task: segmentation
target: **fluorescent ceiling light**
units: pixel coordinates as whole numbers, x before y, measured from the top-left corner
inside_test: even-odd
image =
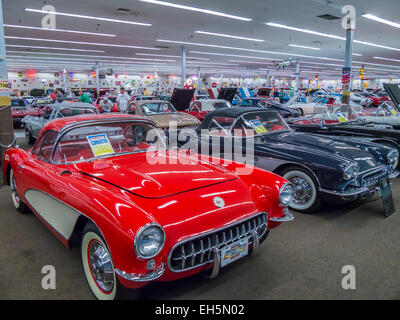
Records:
[[[337,39],[342,40],[346,40],[346,38],[334,35],[322,33],[306,29],[297,28],[275,23],[271,23],[269,22],[264,24],[267,24],[265,25],[291,30],[307,33],[322,36]]]
[[[356,56],[362,56],[362,54],[354,53],[351,55]]]
[[[285,29],[297,31],[316,35],[326,37],[332,38],[345,41],[347,39],[344,37],[342,37],[334,35],[318,32],[306,29],[299,28],[287,26],[285,25],[273,23],[267,22],[269,23],[265,23],[266,25]],[[380,45],[364,41],[356,40],[353,41],[356,43],[363,44],[365,45],[382,48],[396,51],[400,51],[400,49],[387,46]]]
[[[162,42],[173,43],[189,45],[198,46],[210,47],[227,49],[232,50],[237,50],[241,51],[254,52],[268,54],[272,54],[289,56],[302,57],[314,59],[318,59],[334,61],[344,61],[341,59],[337,59],[325,57],[313,56],[302,55],[298,54],[281,52],[266,51],[262,50],[250,49],[234,47],[215,45],[199,43],[188,42],[180,41],[169,40],[161,39],[157,39],[158,42]]]
[[[41,49],[58,50],[69,51],[88,52],[92,52],[103,53],[106,51],[101,50],[97,50],[81,49],[63,48],[52,47],[34,46],[18,45],[14,45],[6,44],[6,47],[23,48],[30,48]]]
[[[263,57],[249,56],[245,55],[227,54],[210,52],[194,51],[190,51],[190,53],[201,54],[208,55],[225,56],[231,57],[246,58],[252,59],[267,60],[275,60],[277,59]]]
[[[400,62],[400,60],[388,58],[378,57],[373,57],[374,59],[383,60],[387,61]]]
[[[237,39],[241,40],[245,40],[259,42],[264,42],[265,40],[250,38],[238,36],[224,34],[216,33],[201,31],[195,31],[195,33],[209,35],[223,37]]]
[[[56,53],[52,53],[32,52],[28,52],[12,51],[8,51],[6,52],[19,53],[38,54],[49,55],[53,55],[72,56],[86,57],[95,58],[106,58],[117,59],[132,60],[151,61],[157,61],[172,62],[176,62],[176,60],[162,59],[139,58],[127,57],[106,56],[98,55],[94,55],[76,54]]]
[[[212,15],[220,16],[228,18],[240,20],[245,21],[251,21],[252,19],[237,16],[224,13],[210,10],[187,6],[163,1],[153,0],[140,0],[140,1],[164,6],[173,7],[175,8],[187,10],[199,12]]]
[[[195,65],[238,65],[236,64],[227,63],[213,62],[200,62],[194,61],[190,61],[185,64],[190,65],[190,64]]]
[[[362,16],[369,19],[385,24],[389,25],[393,27],[400,28],[400,23],[396,23],[385,19],[383,19],[371,14],[363,14]]]
[[[55,12],[51,12],[44,10],[33,9],[29,8],[25,8],[25,11],[39,13],[60,15],[61,16],[65,16],[77,18],[81,18],[95,20],[109,22],[121,23],[128,24],[146,26],[152,26],[151,24],[145,23],[137,22],[122,20],[112,19],[101,17],[96,17],[84,15],[73,14],[69,13]]]
[[[321,50],[320,48],[305,46],[293,44],[289,44],[290,47],[302,48],[306,49],[315,50]]]
[[[175,55],[170,55],[158,54],[140,53],[136,53],[136,55],[143,56],[148,56],[163,57],[180,58],[183,56]],[[185,57],[188,59],[199,60],[204,60],[208,61],[211,60],[207,58],[193,57],[187,57],[189,56]]]
[[[270,64],[272,63],[266,62],[261,62],[253,61],[237,60],[228,60],[231,62],[245,63],[250,64],[261,64],[263,65]]]
[[[21,37],[9,36],[5,36],[6,39],[15,39],[22,40],[37,41],[58,42],[62,43],[81,44],[87,45],[102,46],[114,47],[131,48],[137,49],[156,50],[158,51],[162,49],[156,48],[147,47],[133,46],[122,45],[103,43],[84,42],[74,41],[65,40],[49,39],[37,38]]]
[[[26,26],[14,25],[10,25],[4,24],[4,27],[17,28],[27,29],[40,30],[47,31],[64,32],[71,33],[84,34],[100,36],[110,37],[114,37],[117,36],[113,34],[95,33],[83,31],[68,30],[60,29],[53,29],[36,27]]]

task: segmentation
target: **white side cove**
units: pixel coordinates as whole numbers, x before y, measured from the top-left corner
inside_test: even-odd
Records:
[[[24,194],[29,203],[39,215],[67,240],[71,237],[73,230],[78,218],[81,214],[76,210],[51,196],[47,194],[37,190],[29,190]]]

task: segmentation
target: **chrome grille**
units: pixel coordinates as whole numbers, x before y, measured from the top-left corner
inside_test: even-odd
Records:
[[[223,228],[197,237],[186,240],[175,245],[171,251],[168,260],[170,270],[176,272],[182,272],[204,265],[213,261],[214,259],[214,249],[220,249],[234,242],[252,235],[255,230],[259,238],[263,236],[267,230],[267,215],[263,213]]]
[[[363,187],[367,187],[371,190],[379,186],[379,181],[386,176],[387,176],[387,171],[386,169],[382,169],[378,171],[376,171],[367,175],[362,178],[362,185]]]

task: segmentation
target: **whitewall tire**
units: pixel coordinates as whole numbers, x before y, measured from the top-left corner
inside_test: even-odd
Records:
[[[289,208],[297,211],[310,213],[319,210],[321,206],[322,202],[321,197],[318,191],[318,187],[316,182],[314,178],[310,176],[310,174],[304,170],[297,168],[289,168],[282,173],[282,177],[286,179],[292,183],[294,188],[295,193],[293,198],[289,205]]]
[[[16,181],[15,178],[13,170],[11,168],[10,173],[9,179],[11,190],[11,196],[13,204],[16,210],[22,213],[26,213],[29,212],[29,209],[26,204],[22,202],[18,194]]]
[[[99,234],[92,228],[86,229],[82,238],[81,249],[82,262],[85,274],[89,285],[96,298],[100,300],[114,300],[116,297],[117,281],[111,256],[107,246]]]

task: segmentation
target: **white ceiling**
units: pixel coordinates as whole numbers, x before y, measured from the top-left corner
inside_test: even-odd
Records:
[[[230,47],[235,49],[220,48],[198,45],[186,45],[189,57],[197,57],[210,60],[188,60],[188,74],[194,73],[199,65],[203,74],[245,76],[265,75],[266,71],[258,69],[274,69],[270,74],[293,75],[293,69],[278,73],[272,62],[291,58],[295,61],[298,55],[331,58],[339,61],[308,57],[300,57],[302,76],[310,77],[318,72],[322,77],[339,78],[344,57],[345,41],[268,26],[264,22],[272,22],[344,37],[345,33],[339,20],[327,21],[316,16],[328,13],[341,18],[340,8],[347,3],[357,8],[357,24],[355,39],[400,49],[400,29],[360,17],[367,12],[391,21],[400,22],[400,11],[399,0],[328,0],[244,0],[165,0],[174,3],[201,8],[253,19],[249,22],[158,5],[135,0],[95,0],[77,1],[53,0],[49,1],[29,0],[3,0],[4,24],[40,27],[44,14],[24,11],[25,8],[41,9],[45,4],[54,5],[57,11],[69,13],[149,23],[153,26],[142,26],[61,16],[56,17],[56,29],[63,29],[117,35],[113,37],[5,27],[6,36],[111,44],[126,46],[138,46],[156,49],[156,46],[166,46],[160,50],[140,49],[84,44],[77,44],[17,39],[6,39],[6,45],[52,47],[70,49],[105,51],[103,52],[56,50],[39,48],[7,47],[9,70],[20,70],[31,68],[42,71],[54,71],[65,67],[71,71],[87,71],[99,61],[119,72],[126,71],[130,73],[140,72],[179,73],[181,44],[156,41],[160,39]],[[354,43],[354,52],[363,56],[353,56],[356,72],[363,62],[367,62],[365,76],[398,76],[400,72],[400,62],[374,59],[375,56],[400,60],[400,51],[386,49]],[[193,33],[197,30],[260,39],[265,42],[258,42]],[[292,47],[288,44],[318,47],[320,51]],[[116,8],[131,9],[130,13],[125,14],[117,13]],[[171,57],[138,55],[136,53],[179,56]],[[275,54],[246,51],[248,49],[275,52]],[[237,56],[249,56],[275,60],[253,59]],[[131,58],[168,60],[170,61],[136,60]],[[88,56],[105,56],[114,58],[92,57]],[[126,57],[132,59],[121,59],[116,57]],[[234,56],[214,55],[229,54]]]

